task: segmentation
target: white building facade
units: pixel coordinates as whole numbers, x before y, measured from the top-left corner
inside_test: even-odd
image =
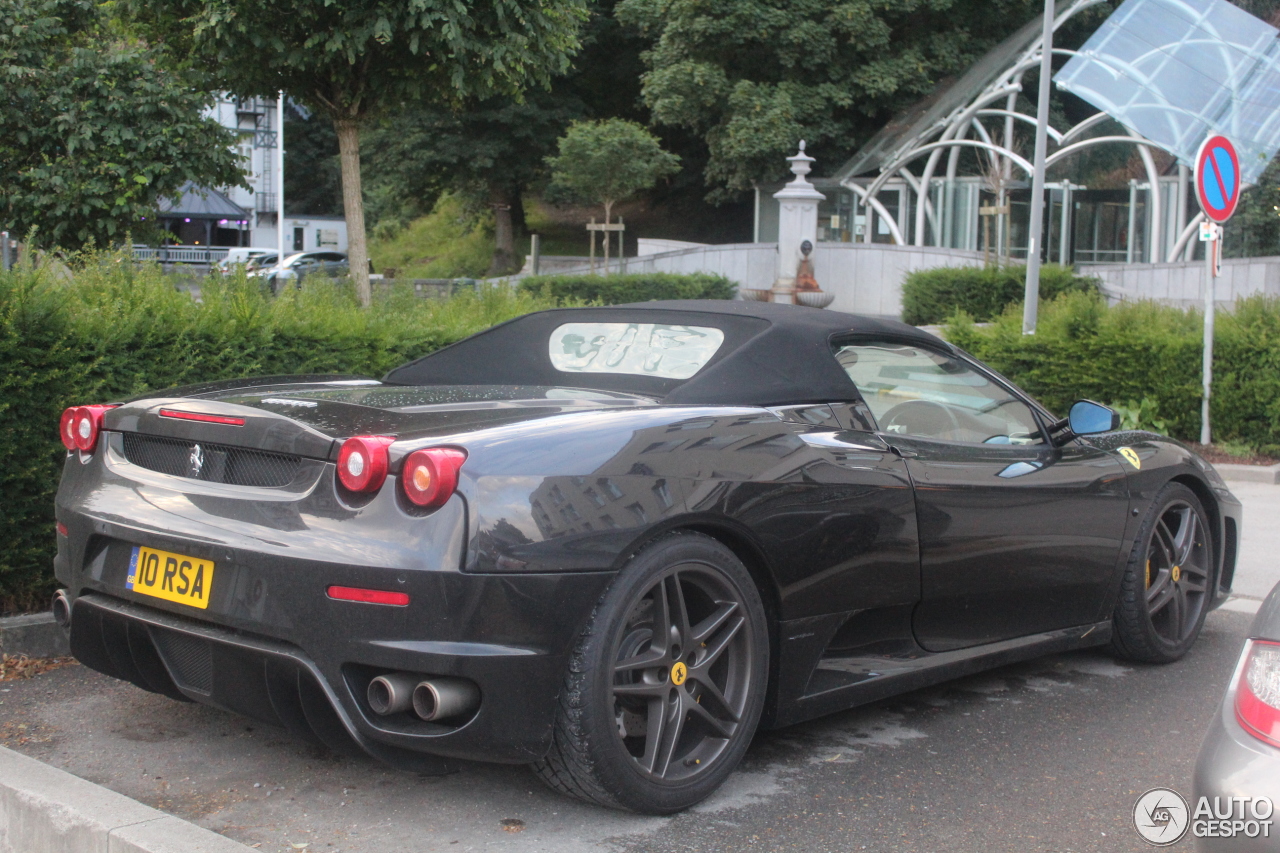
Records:
[[[248,187],[229,187],[211,191],[196,187],[197,204],[187,197],[164,206],[160,219],[181,244],[211,248],[245,246],[276,249],[281,235],[278,225],[278,214],[283,183],[282,160],[278,155],[281,136],[281,118],[276,99],[244,98],[221,94],[206,114],[237,134],[236,149],[240,155]],[[346,252],[348,243],[345,219],[339,216],[289,215],[286,196],[283,236],[284,252],[329,250]],[[237,210],[230,210],[225,202],[229,202]]]

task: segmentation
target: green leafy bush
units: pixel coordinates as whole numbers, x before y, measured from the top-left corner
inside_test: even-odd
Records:
[[[1099,295],[1071,292],[1042,305],[1036,335],[1021,335],[1021,310],[1013,306],[986,328],[975,326],[971,317],[958,314],[946,328],[946,338],[996,368],[1060,415],[1075,399],[1085,398],[1120,404],[1132,423],[1149,428],[1165,427],[1172,436],[1191,441],[1199,436],[1201,399],[1202,317],[1198,312],[1145,302],[1108,306]],[[1240,301],[1233,312],[1218,314],[1215,341],[1214,384],[1211,413],[1215,441],[1241,442],[1260,452],[1273,453],[1280,449],[1280,300],[1256,297]]]
[[[903,321],[913,325],[939,324],[958,311],[963,311],[979,322],[990,321],[1002,313],[1009,304],[1022,302],[1025,290],[1026,266],[1001,266],[989,265],[982,267],[943,267],[918,271],[908,274],[903,283]],[[1040,293],[1042,301],[1051,300],[1066,292],[1098,292],[1097,279],[1076,275],[1071,268],[1049,263],[1041,268]]]
[[[737,285],[725,277],[702,273],[685,275],[658,273],[642,273],[605,276],[592,275],[532,276],[520,280],[519,288],[522,292],[539,294],[562,301],[590,302],[609,305],[658,300],[685,299],[733,299]]]
[[[379,376],[392,367],[515,316],[555,305],[539,294],[495,287],[441,301],[419,299],[405,288],[385,293],[370,309],[359,309],[350,283],[308,278],[303,287],[272,299],[246,278],[204,279],[198,303],[155,268],[137,268],[128,258],[93,254],[72,264],[72,272],[22,268],[0,276],[0,456],[6,463],[0,471],[0,542],[0,611],[43,607],[52,588],[51,562],[54,543],[54,497],[64,453],[57,439],[58,418],[67,405],[113,401],[170,386],[251,375],[336,372]]]

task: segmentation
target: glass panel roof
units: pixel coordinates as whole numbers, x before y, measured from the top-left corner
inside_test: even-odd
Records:
[[[942,81],[933,92],[894,118],[862,147],[833,177],[839,181],[878,170],[889,165],[896,155],[957,110],[966,106],[1013,67],[1018,58],[1039,41],[1042,30],[1043,15],[1038,16],[995,47],[959,78]],[[1072,0],[1057,0],[1055,14],[1061,16]],[[1004,103],[992,105],[1002,108]]]
[[[1072,92],[1177,156],[1190,166],[1200,145],[1210,134],[1223,133],[1237,145],[1244,182],[1254,184],[1280,146],[1280,31],[1224,0],[1126,0],[1055,77],[1059,89]]]

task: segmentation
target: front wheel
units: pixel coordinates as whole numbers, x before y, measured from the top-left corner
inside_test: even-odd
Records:
[[[533,768],[555,790],[595,803],[650,814],[670,814],[698,803],[720,786],[743,757],[760,717],[767,678],[769,645],[762,602],[749,572],[725,546],[707,536],[682,531],[655,541],[631,559],[598,604],[570,660],[549,754]]]
[[[1193,491],[1181,483],[1169,483],[1159,492],[1143,522],[1123,578],[1120,597],[1113,615],[1113,649],[1122,657],[1140,662],[1165,663],[1180,659],[1197,639],[1207,613],[1213,575],[1214,553],[1211,532],[1203,506]]]

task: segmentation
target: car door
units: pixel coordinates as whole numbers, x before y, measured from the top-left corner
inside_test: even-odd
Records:
[[[913,343],[882,341],[850,341],[837,346],[836,356],[868,404],[880,435],[905,458],[915,492],[921,556],[921,599],[912,620],[917,639],[928,650],[945,651],[1099,621],[1115,573],[1128,507],[1125,472],[1114,458],[1075,439],[1059,448],[1046,440],[1042,422],[1027,398],[976,364],[943,351]]]

